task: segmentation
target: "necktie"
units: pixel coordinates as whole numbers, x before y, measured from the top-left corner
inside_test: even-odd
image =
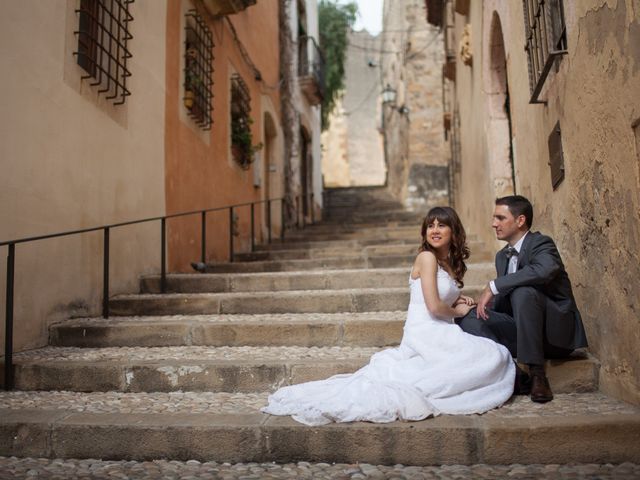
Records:
[[[506,253],[507,259],[512,260],[510,259],[514,256],[518,256],[518,252],[515,248],[510,246],[510,247],[507,248]]]

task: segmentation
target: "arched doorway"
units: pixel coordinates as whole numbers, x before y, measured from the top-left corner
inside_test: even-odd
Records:
[[[491,20],[487,55],[488,61],[488,71],[484,82],[488,100],[489,122],[487,132],[488,154],[489,164],[491,171],[493,194],[497,197],[514,194],[516,189],[514,156],[513,135],[511,119],[512,111],[509,90],[507,64],[502,26],[499,15],[494,11]]]

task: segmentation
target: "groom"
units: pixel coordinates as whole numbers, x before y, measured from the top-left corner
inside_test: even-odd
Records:
[[[531,232],[533,209],[531,203],[523,196],[515,195],[496,199],[492,226],[496,231],[497,239],[507,241],[506,246],[496,254],[497,278],[489,282],[478,299],[477,308],[459,321],[460,327],[468,333],[488,338],[505,345],[520,363],[528,364],[530,379],[518,368],[515,393],[530,393],[532,401],[542,403],[552,400],[553,396],[544,368],[544,358],[567,357],[574,349],[587,346],[585,331],[573,295],[570,281],[555,244],[552,239],[538,232]]]

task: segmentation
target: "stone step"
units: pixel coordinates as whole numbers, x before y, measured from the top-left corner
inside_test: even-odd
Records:
[[[271,250],[262,250],[244,253],[239,253],[234,256],[235,261],[255,261],[278,260],[309,259],[334,258],[356,256],[360,255],[368,257],[373,256],[396,255],[416,255],[418,251],[418,246],[414,243],[392,243],[388,242],[384,244],[348,247],[342,246],[338,247],[332,246],[316,248],[298,248]],[[494,255],[484,250],[483,244],[476,242],[469,242],[469,248],[477,258],[481,257],[487,259],[491,259]]]
[[[597,393],[557,395],[552,402],[542,405],[532,403],[527,397],[514,397],[500,408],[481,415],[457,416],[444,415],[417,422],[331,424],[319,427],[304,426],[287,417],[276,417],[260,413],[259,408],[266,404],[266,393],[251,395],[199,393],[148,394],[45,392],[1,392],[0,397],[0,456],[53,458],[86,458],[148,460],[156,459],[231,462],[293,462],[298,461],[357,464],[420,465],[486,464],[466,478],[486,478],[487,465],[524,464],[552,464],[540,471],[541,475],[526,478],[546,478],[550,471],[558,473],[557,465],[578,463],[615,464],[640,461],[640,409]],[[437,478],[462,478],[450,469]],[[398,478],[398,472],[389,471],[389,476],[371,478]],[[514,471],[514,478],[525,478]]]
[[[316,269],[352,269],[391,268],[410,267],[415,260],[416,252],[408,255],[398,255],[394,254],[384,255],[374,255],[368,256],[363,254],[351,256],[313,259],[281,260],[268,260],[248,262],[207,263],[202,270],[207,273],[235,273],[298,271]],[[493,260],[494,254],[487,252],[472,252],[469,263],[485,263]]]
[[[406,310],[409,300],[409,291],[407,286],[400,288],[368,288],[329,290],[303,290],[268,292],[214,293],[180,293],[119,295],[110,299],[110,314],[116,316],[211,314],[316,313],[367,312]],[[481,286],[467,286],[464,293],[475,298],[480,292]]]
[[[100,348],[49,347],[15,354],[15,383],[18,390],[56,390],[88,392],[105,391],[146,392],[165,391],[248,392],[271,391],[279,386],[326,378],[335,374],[354,372],[368,362],[371,355],[381,349],[372,347],[217,347],[190,346],[145,348],[138,347]],[[552,387],[556,393],[596,391],[599,365],[595,359],[581,352],[568,360],[547,361],[547,373]]]
[[[410,266],[400,268],[354,269],[305,271],[254,273],[186,274],[169,274],[166,278],[167,292],[184,293],[245,292],[271,291],[308,290],[356,288],[399,288],[408,285]],[[470,263],[464,280],[466,285],[483,285],[496,275],[493,263]],[[141,278],[141,293],[160,293],[160,275],[152,275]]]
[[[343,313],[333,314],[290,314],[169,316],[149,317],[84,318],[69,320],[50,327],[50,345],[57,346],[92,348],[117,347],[206,346],[290,346],[317,347],[344,346],[381,347],[399,344],[402,335],[406,311],[391,312]]]
[[[324,290],[266,292],[176,294],[153,294],[119,295],[110,299],[110,310],[112,315],[177,315],[200,314],[249,314],[272,313],[330,313],[404,310],[408,304],[409,296],[408,288],[387,288],[385,289],[358,289]]]

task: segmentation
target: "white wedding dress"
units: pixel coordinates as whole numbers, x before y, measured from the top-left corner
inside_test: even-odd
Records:
[[[274,415],[291,415],[296,421],[312,426],[335,422],[365,421],[383,423],[398,420],[418,420],[441,414],[465,414],[482,413],[502,405],[513,394],[515,367],[509,351],[503,346],[488,339],[467,334],[449,320],[437,318],[428,311],[423,296],[420,279],[410,279],[410,301],[401,345],[374,354],[368,364],[353,374],[336,375],[324,380],[282,387],[269,397],[267,406],[261,411]],[[441,299],[451,305],[460,294],[460,289],[448,273],[439,266],[437,274],[438,291]]]

